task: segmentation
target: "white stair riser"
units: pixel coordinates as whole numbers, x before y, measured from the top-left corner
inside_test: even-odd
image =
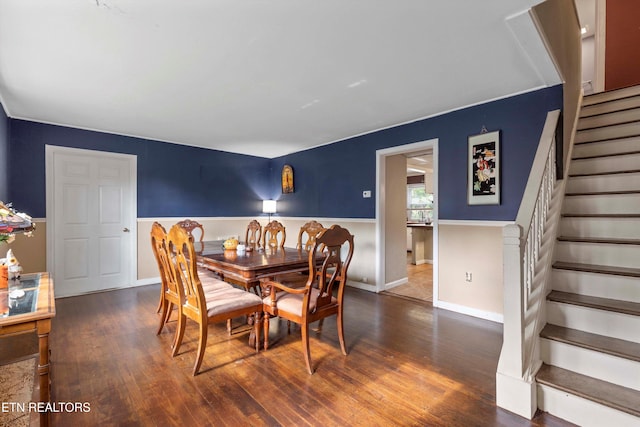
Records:
[[[575,144],[572,153],[573,158],[592,156],[600,156],[609,154],[630,152],[633,151],[640,151],[640,137],[632,137],[617,140],[605,141],[582,144]]]
[[[569,177],[566,188],[566,192],[572,193],[579,192],[610,191],[619,191],[638,190],[640,179],[640,173],[622,173],[624,174],[601,175],[582,177]]]
[[[630,375],[631,372],[640,372],[640,363],[627,359],[553,340],[542,338],[540,342],[540,350],[541,358],[546,364],[558,367],[601,380],[640,391],[640,375]]]
[[[552,324],[610,337],[640,343],[640,317],[620,313],[561,303],[550,301],[547,304],[547,322]]]
[[[615,111],[595,116],[581,118],[578,123],[578,129],[580,130],[623,123],[640,120],[640,108],[631,109],[620,111]]]
[[[631,98],[626,98],[608,102],[599,104],[595,104],[583,107],[580,113],[581,118],[584,118],[596,115],[611,113],[617,111],[639,107],[640,107],[640,96],[636,96]]]
[[[543,411],[570,422],[583,427],[601,427],[605,426],[626,427],[638,427],[640,419],[624,412],[613,409],[592,401],[575,396],[554,388],[539,384],[537,387],[537,395],[538,407]]]
[[[561,241],[556,244],[555,254],[556,260],[566,262],[600,265],[637,268],[640,257],[640,245],[631,245],[570,242]]]
[[[596,104],[635,96],[640,95],[640,86],[633,86],[613,91],[604,92],[583,98],[582,106],[584,107]]]
[[[597,237],[620,238],[640,239],[640,218],[599,218],[577,217],[562,217],[560,223],[559,230],[559,234],[564,236],[589,237],[597,238]]]
[[[595,195],[573,196],[566,196],[564,200],[563,213],[601,214],[636,214],[640,213],[640,192],[635,194],[611,194]]]
[[[636,123],[621,124],[608,127],[577,131],[575,142],[580,143],[590,141],[595,141],[612,139],[628,137],[638,135],[640,134],[640,122],[634,122]]]
[[[636,170],[640,169],[640,154],[628,154],[630,155],[625,155],[572,160],[569,172],[571,174],[584,174]]]
[[[640,278],[634,277],[603,274],[570,270],[552,269],[551,276],[551,286],[553,290],[590,296],[634,302],[640,303]]]

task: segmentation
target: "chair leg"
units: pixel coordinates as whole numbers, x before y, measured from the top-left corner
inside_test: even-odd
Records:
[[[157,308],[156,313],[159,313],[162,308],[164,300],[164,291],[161,286],[161,291],[160,298],[158,303],[158,307]]]
[[[311,361],[309,345],[309,327],[308,323],[304,322],[304,324],[301,324],[302,342],[303,348],[303,352],[305,359],[306,364],[309,374],[313,374],[313,371],[311,367]]]
[[[179,314],[177,323],[178,323],[173,346],[172,357],[177,355],[182,342],[185,330],[186,316]]]
[[[261,312],[256,312],[254,315],[254,328],[255,342],[255,346],[256,352],[259,352],[260,344],[260,330],[262,322],[261,318],[262,314]]]
[[[203,322],[199,324],[199,341],[196,360],[193,371],[194,377],[198,372],[202,363],[206,347],[208,331],[208,323]]]
[[[229,336],[231,335],[232,331],[232,319],[227,319],[227,331]]]
[[[264,330],[264,349],[266,350],[268,349],[269,341],[269,326],[270,316],[266,311],[263,315],[264,317],[263,322],[264,320],[264,326],[263,324]]]
[[[322,332],[323,322],[324,322],[324,318],[321,318],[318,322],[317,328],[314,329],[315,332],[320,333]]]
[[[162,311],[160,317],[160,323],[156,334],[159,335],[162,331],[164,327],[165,323],[166,324],[171,311],[170,309],[172,308],[170,303],[165,299],[164,298],[161,302],[161,307]]]
[[[346,346],[344,336],[343,323],[343,319],[342,310],[339,310],[337,316],[337,326],[339,338],[339,340],[342,352],[343,355],[347,355]]]

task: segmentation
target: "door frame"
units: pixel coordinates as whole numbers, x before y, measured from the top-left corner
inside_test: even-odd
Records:
[[[386,157],[399,154],[404,154],[429,149],[433,150],[433,184],[434,192],[433,215],[433,305],[436,306],[438,301],[438,190],[438,138],[377,150],[376,151],[376,210],[375,214],[376,220],[376,293],[386,290],[385,271],[386,246],[385,223],[386,190],[385,186],[386,172]]]
[[[130,213],[132,220],[129,236],[129,241],[131,257],[131,261],[128,266],[130,270],[127,274],[129,278],[129,286],[135,286],[137,281],[137,261],[138,257],[137,250],[137,156],[128,154],[117,153],[94,150],[49,145],[45,145],[45,155],[46,219],[47,224],[46,237],[46,254],[47,270],[52,271],[56,261],[54,252],[55,244],[55,232],[54,228],[55,220],[54,197],[54,154],[82,155],[107,159],[108,158],[128,161],[130,177]]]

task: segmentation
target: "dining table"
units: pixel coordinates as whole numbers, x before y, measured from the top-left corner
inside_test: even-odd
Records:
[[[222,241],[206,241],[195,245],[198,256],[198,263],[208,269],[217,273],[226,281],[239,284],[248,289],[259,289],[260,280],[266,278],[274,278],[281,274],[308,271],[309,254],[306,250],[286,247],[280,248],[252,248],[244,251],[232,250],[224,250]]]

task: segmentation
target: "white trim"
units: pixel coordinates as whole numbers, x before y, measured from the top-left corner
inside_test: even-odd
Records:
[[[385,291],[387,291],[394,288],[408,283],[408,277],[404,277],[395,281],[384,284]]]
[[[605,88],[605,66],[606,44],[606,0],[596,0],[596,18],[595,41],[595,61],[594,86],[594,93],[604,92]]]
[[[503,315],[499,313],[485,311],[472,308],[456,304],[446,302],[442,301],[436,301],[434,298],[433,306],[438,308],[447,310],[483,319],[499,323],[503,323]]]
[[[376,289],[374,285],[348,279],[347,282],[347,286],[350,287],[367,291],[375,293]]]
[[[158,275],[158,277],[147,278],[143,279],[138,279],[136,282],[135,286],[143,286],[148,285],[159,284],[161,283],[161,279]]]
[[[503,227],[509,225],[515,224],[515,221],[501,221],[479,220],[440,220],[439,223],[441,225],[450,225],[465,226],[488,227]]]
[[[432,219],[433,223],[433,299],[437,302],[438,294],[438,141],[438,137],[433,139],[382,149],[376,151],[376,206],[375,210],[376,224],[376,292],[380,292],[386,289],[386,284],[384,283],[385,273],[384,261],[386,256],[384,225],[385,221],[384,208],[386,201],[386,190],[384,184],[386,176],[385,160],[386,156],[413,152],[428,149],[432,149],[433,153],[433,186],[434,190],[433,215]]]
[[[263,215],[254,215],[256,216],[234,217],[218,217],[214,216],[206,217],[184,216],[178,217],[149,217],[137,218],[137,222],[172,221],[181,221],[188,217],[188,218],[196,221],[215,220],[249,220],[256,219],[259,217],[263,217]],[[320,222],[335,223],[343,222],[364,223],[375,223],[375,218],[334,218],[312,217],[306,217],[302,216],[298,217],[287,217],[275,215],[271,215],[272,218],[281,221],[290,220],[292,221],[310,219],[314,219]]]

